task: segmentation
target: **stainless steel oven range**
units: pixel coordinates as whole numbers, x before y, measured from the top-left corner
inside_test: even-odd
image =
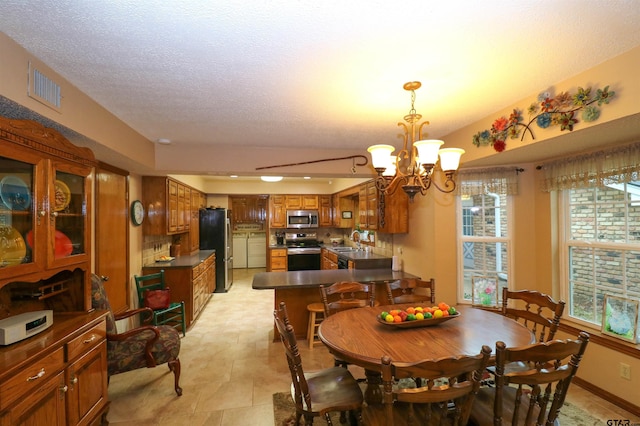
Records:
[[[287,247],[288,267],[288,271],[313,270],[321,270],[321,249],[317,239],[317,232],[295,233],[286,232],[285,237],[285,242]]]

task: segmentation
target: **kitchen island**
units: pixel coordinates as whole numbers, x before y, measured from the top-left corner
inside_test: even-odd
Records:
[[[420,278],[414,275],[405,272],[388,269],[340,269],[336,270],[324,270],[256,273],[253,278],[252,288],[258,290],[271,289],[275,291],[274,300],[274,310],[282,300],[286,303],[290,322],[293,326],[297,337],[301,339],[305,339],[308,322],[308,313],[306,308],[308,304],[321,302],[319,285],[329,285],[341,281],[352,281],[376,284],[376,300],[382,305],[386,304],[385,282],[408,278]],[[274,327],[274,341],[279,338],[277,332]]]

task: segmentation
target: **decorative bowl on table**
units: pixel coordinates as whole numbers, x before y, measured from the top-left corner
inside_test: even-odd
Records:
[[[390,327],[399,328],[416,328],[421,327],[434,326],[442,323],[459,317],[461,312],[456,312],[455,314],[451,314],[437,318],[432,318],[399,322],[387,322],[380,314],[376,316],[376,320],[380,323]]]

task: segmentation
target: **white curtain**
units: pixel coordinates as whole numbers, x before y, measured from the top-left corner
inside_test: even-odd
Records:
[[[518,195],[518,173],[524,170],[513,167],[495,167],[497,168],[475,169],[462,169],[458,171],[459,182],[457,191],[459,195],[471,196],[489,193],[494,193],[510,195]]]
[[[577,188],[593,187],[616,183],[623,183],[638,180],[640,169],[640,142],[634,144],[586,154],[577,155],[546,163],[541,166],[545,176],[541,189],[546,192]]]

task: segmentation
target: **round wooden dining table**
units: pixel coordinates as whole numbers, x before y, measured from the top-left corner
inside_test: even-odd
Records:
[[[396,363],[411,363],[427,359],[434,359],[462,355],[478,355],[485,344],[494,350],[497,341],[503,341],[508,347],[528,345],[535,342],[535,335],[523,325],[498,313],[468,306],[457,306],[460,315],[447,321],[431,326],[403,328],[389,324],[381,324],[376,318],[381,312],[415,306],[410,304],[359,308],[342,311],[327,318],[320,324],[318,335],[320,339],[336,357],[364,368],[368,384],[364,398],[370,403],[381,403],[380,378],[382,356],[388,356]]]

